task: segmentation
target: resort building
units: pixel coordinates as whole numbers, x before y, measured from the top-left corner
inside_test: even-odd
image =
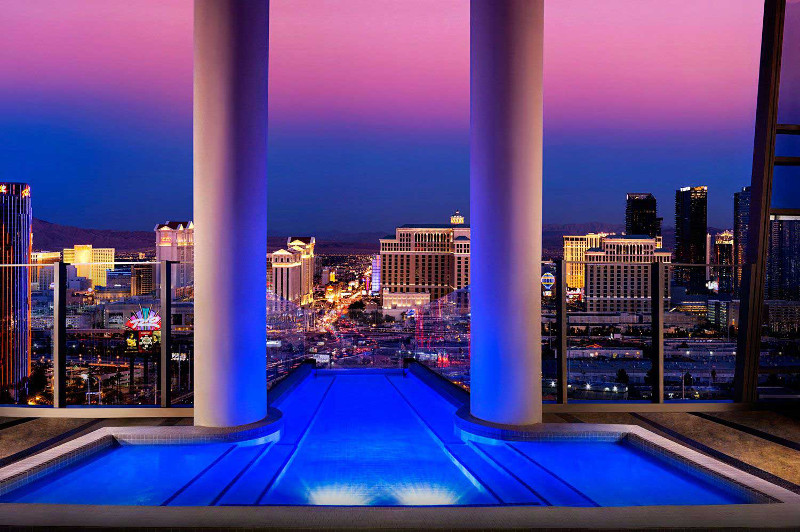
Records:
[[[77,276],[89,279],[91,283],[91,287],[106,286],[107,282],[107,271],[113,268],[113,264],[115,260],[115,248],[96,248],[90,245],[77,245],[72,248],[65,248],[63,251],[63,261],[68,264],[73,264],[76,268]]]
[[[586,258],[586,303],[588,312],[621,312],[638,313],[651,312],[651,266],[652,262],[667,263],[671,262],[671,253],[660,248],[659,240],[643,235],[625,235],[604,238],[599,247],[590,249],[585,252]],[[666,297],[664,301],[665,306],[669,306],[669,283],[665,282]]]
[[[268,256],[268,270],[267,274],[268,286],[280,299],[304,306],[313,304],[314,288],[315,256],[314,252],[315,242],[315,237],[288,237],[287,242],[287,248],[275,251]]]
[[[425,302],[435,300],[470,284],[470,227],[464,223],[464,216],[458,210],[451,217],[449,224],[408,224],[397,228],[395,234],[380,239],[380,284],[384,310],[412,307]]]
[[[566,281],[568,288],[583,290],[585,287],[585,270],[586,252],[588,249],[599,248],[604,238],[614,234],[612,233],[590,233],[586,235],[565,235],[563,238],[563,258],[566,268]]]
[[[173,278],[173,286],[178,290],[192,287],[194,280],[194,225],[192,221],[168,221],[163,224],[159,224],[154,228],[156,239],[156,262],[171,261],[178,263],[173,268],[172,274]],[[157,287],[160,283],[160,271],[157,270],[154,283]],[[139,286],[141,291],[148,287],[144,284]]]

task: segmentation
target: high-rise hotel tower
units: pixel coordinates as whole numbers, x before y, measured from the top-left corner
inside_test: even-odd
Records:
[[[269,254],[267,261],[268,266],[267,279],[268,289],[273,291],[280,299],[304,306],[312,304],[314,299],[314,287],[313,280],[315,269],[315,237],[295,236],[287,238],[287,248],[278,250]]]
[[[734,284],[737,296],[741,280],[741,265],[745,264],[746,260],[746,253],[749,235],[749,221],[751,197],[750,185],[734,193],[734,222],[733,235],[734,244],[733,253],[734,275]]]
[[[676,191],[675,210],[675,262],[681,264],[690,264],[705,265],[707,260],[707,186],[694,186],[684,187]],[[675,274],[676,280],[695,293],[701,292],[705,289],[706,279],[706,269],[699,267],[675,267]]]
[[[393,309],[415,307],[469,286],[470,227],[464,223],[464,218],[457,210],[450,219],[450,224],[407,224],[397,228],[395,235],[390,235],[380,240],[381,291],[384,309]]]
[[[585,252],[586,262],[586,293],[587,311],[592,312],[617,312],[638,313],[651,312],[651,266],[653,262],[670,263],[672,253],[661,248],[661,240],[644,235],[608,236],[602,240],[599,247],[590,249]],[[665,306],[667,308],[670,296],[668,280],[665,284]]]
[[[652,238],[662,235],[662,218],[657,217],[657,202],[655,197],[650,193],[628,193],[626,196],[626,234],[631,235],[646,235]]]
[[[190,291],[194,283],[194,225],[192,221],[167,221],[166,223],[155,225],[156,243],[156,262],[169,261],[177,262],[173,270],[172,286],[182,292]],[[156,269],[155,286],[160,286],[160,270]]]
[[[30,374],[30,362],[31,332],[30,326],[31,308],[30,267],[21,266],[0,266],[0,392],[5,391],[14,398],[18,398],[22,381]],[[2,221],[0,228],[0,264],[5,265],[21,264],[31,264],[32,242],[32,217],[30,187],[22,183],[0,183],[0,214]]]

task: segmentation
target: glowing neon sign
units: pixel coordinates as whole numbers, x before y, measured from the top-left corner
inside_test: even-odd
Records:
[[[126,326],[131,329],[139,331],[152,331],[161,329],[161,318],[158,312],[146,307],[134,312],[128,320]]]
[[[541,282],[545,289],[549,291],[555,283],[555,277],[552,273],[548,272],[543,274],[541,278]]]

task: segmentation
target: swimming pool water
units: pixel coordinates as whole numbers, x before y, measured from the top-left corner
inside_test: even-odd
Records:
[[[453,429],[456,407],[412,374],[399,371],[345,372],[316,371],[272,404],[283,412],[285,427],[279,441],[272,443],[244,443],[189,445],[121,445],[95,455],[0,497],[0,502],[192,506],[207,505],[487,505],[513,504],[575,506],[601,506],[731,504],[748,502],[738,490],[702,472],[688,472],[622,441],[540,441],[479,443],[462,441]]]

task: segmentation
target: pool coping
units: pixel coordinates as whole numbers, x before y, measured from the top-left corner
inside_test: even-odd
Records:
[[[613,424],[595,424],[585,423],[577,424],[545,423],[521,428],[486,423],[470,415],[467,407],[463,405],[456,415],[455,426],[462,439],[481,442],[559,441],[582,440],[588,439],[614,442],[623,441],[646,453],[666,461],[688,474],[706,473],[714,483],[732,488],[752,504],[765,504],[786,503],[800,505],[800,494],[777,485],[661,436],[637,425]]]
[[[0,468],[0,496],[7,493],[76,462],[85,459],[94,454],[119,445],[160,445],[198,443],[220,443],[252,440],[277,441],[283,428],[282,414],[279,410],[270,407],[266,418],[257,422],[237,427],[160,426],[116,427],[103,427],[42,452]]]
[[[584,530],[596,529],[633,530],[655,529],[662,530],[732,529],[763,530],[796,530],[800,517],[800,506],[795,504],[690,506],[590,507],[493,506],[425,507],[246,506],[179,507],[159,506],[108,506],[8,503],[0,503],[0,527],[23,527],[27,529],[51,530],[63,527],[82,529],[92,527],[112,529],[143,530],[159,529],[182,530],[212,529],[283,530],[291,529],[316,530],[400,530],[417,529],[428,530],[551,529]]]

